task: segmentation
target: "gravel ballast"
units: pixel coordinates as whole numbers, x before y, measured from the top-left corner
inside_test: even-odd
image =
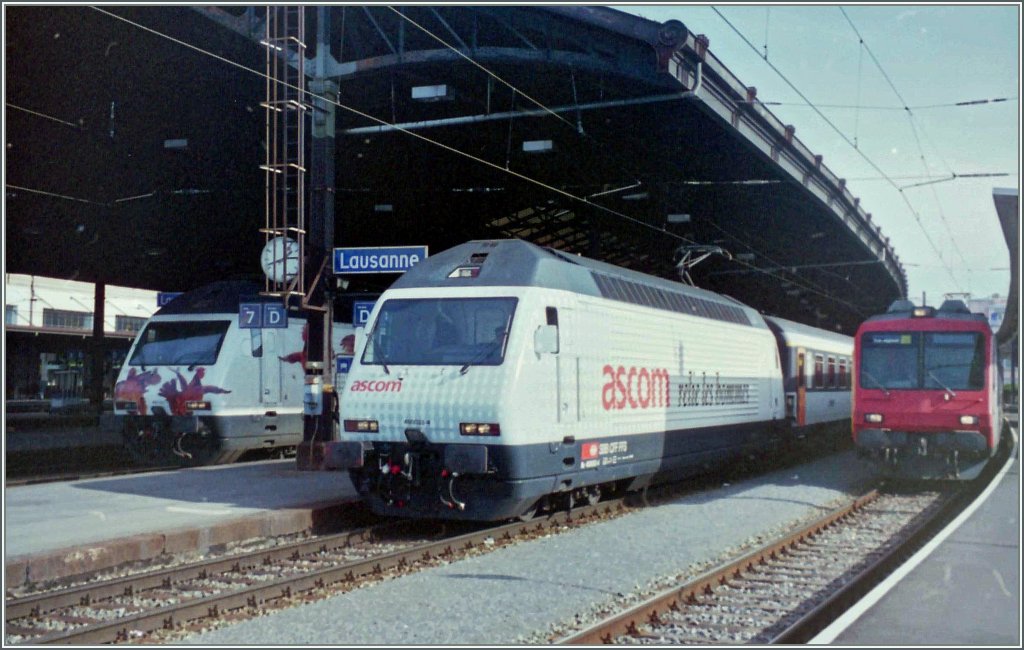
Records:
[[[748,545],[776,536],[788,523],[820,517],[839,500],[867,486],[872,471],[856,460],[852,451],[829,457],[699,493],[612,520],[500,549],[305,605],[188,637],[182,642],[200,644],[486,644],[543,643],[553,631],[567,632],[577,617],[588,622],[599,610],[634,601],[661,588],[666,579],[701,572],[706,564],[737,553]]]

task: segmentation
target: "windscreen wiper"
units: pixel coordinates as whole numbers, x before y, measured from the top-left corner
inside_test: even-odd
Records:
[[[882,382],[880,381],[868,372],[862,369],[861,372],[870,379],[876,383],[877,387],[881,389],[885,394],[888,397],[890,394]]]
[[[955,398],[956,394],[953,390],[949,388],[930,370],[928,370],[928,375],[947,392],[950,396]]]
[[[475,365],[489,356],[496,350],[500,348],[503,342],[503,339],[493,341],[484,349],[469,361],[466,362],[460,369],[460,376],[466,373],[471,365]]]

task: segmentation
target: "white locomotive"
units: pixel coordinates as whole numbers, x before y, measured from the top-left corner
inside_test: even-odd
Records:
[[[290,450],[302,441],[305,343],[305,318],[290,315],[286,328],[241,328],[239,321],[240,302],[263,304],[273,299],[258,297],[259,285],[249,282],[223,280],[183,294],[155,313],[133,342],[114,388],[114,414],[105,424],[122,432],[127,450],[138,463],[197,465],[233,462],[248,450]],[[351,325],[334,323],[334,352],[352,355],[355,334]]]
[[[797,429],[798,397],[802,400],[803,424],[849,419],[848,387],[844,405],[817,416],[818,403],[794,392],[790,418],[779,348],[792,344],[853,345],[849,338],[776,319],[771,328],[757,311],[725,296],[516,240],[472,241],[421,261],[378,299],[340,401],[341,440],[328,444],[327,468],[347,469],[358,491],[378,514],[500,520],[598,500],[603,494],[641,488],[661,476],[692,473],[767,446]]]

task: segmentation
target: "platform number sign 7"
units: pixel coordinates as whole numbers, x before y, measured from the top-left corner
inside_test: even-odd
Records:
[[[241,303],[239,306],[239,328],[261,328],[263,311],[261,303]]]

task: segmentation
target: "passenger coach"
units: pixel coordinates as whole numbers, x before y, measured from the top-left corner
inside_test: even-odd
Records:
[[[853,341],[852,337],[775,317],[764,317],[777,339],[784,373],[786,415],[792,424],[794,436],[803,437],[816,434],[833,435],[842,430],[846,436],[851,407],[850,390],[850,376],[852,369]]]

